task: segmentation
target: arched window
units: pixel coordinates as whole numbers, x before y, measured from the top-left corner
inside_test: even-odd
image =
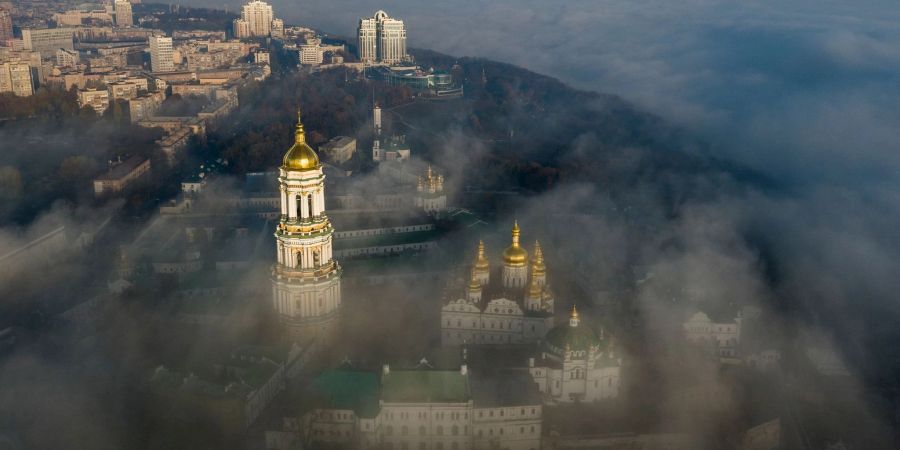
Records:
[[[313,199],[313,194],[311,194],[307,197],[308,201],[308,205],[309,217],[313,217],[314,216],[314,212],[313,205],[314,204]]]

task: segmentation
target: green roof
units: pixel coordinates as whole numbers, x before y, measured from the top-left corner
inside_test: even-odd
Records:
[[[371,372],[343,368],[327,370],[314,380],[310,388],[314,395],[324,400],[330,408],[352,410],[360,417],[374,417],[378,411],[378,393],[379,387],[377,375]]]
[[[343,238],[335,238],[333,245],[334,249],[364,248],[407,244],[425,242],[435,240],[441,235],[441,231],[437,230],[426,230],[421,231],[394,233],[390,233],[379,235],[363,237]]]
[[[467,402],[470,398],[470,390],[467,376],[457,371],[422,370],[404,370],[402,371],[393,371],[382,377],[382,398],[385,402],[404,403],[434,402],[439,403],[458,403]]]
[[[592,329],[584,324],[580,324],[577,326],[571,326],[568,322],[557,326],[550,330],[546,336],[545,340],[551,352],[560,356],[567,348],[572,351],[587,351],[592,346],[601,346],[602,341]]]

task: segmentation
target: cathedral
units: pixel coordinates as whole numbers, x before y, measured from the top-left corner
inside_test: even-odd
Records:
[[[611,337],[602,330],[598,334],[590,327],[582,324],[577,310],[573,307],[569,321],[553,328],[546,336],[541,345],[539,357],[529,359],[528,369],[547,403],[591,402],[617,397],[620,389],[620,375],[621,361],[615,353]]]
[[[298,113],[294,144],[286,153],[279,169],[280,205],[280,218],[275,231],[277,260],[272,270],[273,298],[274,308],[288,336],[294,339],[301,339],[329,334],[338,319],[341,303],[341,266],[333,259],[332,246],[334,230],[325,212],[324,175],[322,166],[316,153],[306,142],[303,124]]]
[[[524,344],[533,343],[543,338],[553,325],[554,297],[547,283],[543,254],[539,242],[535,241],[533,258],[529,261],[528,252],[520,243],[520,230],[517,222],[512,228],[512,244],[502,253],[502,265],[493,269],[486,256],[483,242],[479,242],[476,258],[472,267],[467,285],[454,287],[450,292],[456,297],[443,306],[441,312],[441,328],[442,344],[446,346],[469,344]]]

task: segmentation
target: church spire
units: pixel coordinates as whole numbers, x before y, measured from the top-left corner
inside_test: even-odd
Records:
[[[570,327],[576,327],[578,326],[580,321],[578,312],[575,305],[573,305],[570,317],[569,324]]]
[[[305,143],[305,133],[304,126],[302,122],[302,117],[301,110],[298,106],[297,113],[297,123],[295,133],[295,143]]]

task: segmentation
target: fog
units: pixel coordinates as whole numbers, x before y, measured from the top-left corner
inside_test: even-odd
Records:
[[[406,21],[410,45],[460,56],[481,56],[514,64],[558,78],[579,88],[617,95],[708,142],[708,155],[765,174],[773,186],[743,184],[724,172],[685,175],[661,174],[665,179],[640,179],[612,199],[599,183],[567,182],[523,198],[512,213],[501,213],[480,236],[457,233],[441,244],[444,250],[425,257],[453,265],[467,263],[477,238],[485,238],[493,262],[508,240],[510,223],[519,220],[527,247],[540,238],[547,256],[551,282],[559,282],[558,317],[575,302],[568,282],[584,273],[623,306],[616,312],[585,301],[584,313],[619,337],[623,355],[636,365],[647,364],[651,369],[627,380],[635,407],[652,412],[650,430],[685,430],[707,438],[720,432],[667,399],[697,383],[725,384],[717,365],[681,346],[682,318],[696,311],[752,305],[763,311],[765,333],[785,350],[786,359],[813,347],[837,350],[850,369],[847,410],[858,414],[826,437],[829,442],[850,435],[855,420],[866,423],[867,443],[886,443],[895,405],[879,406],[872,398],[895,371],[900,263],[900,136],[900,34],[897,2],[778,1],[570,1],[552,5],[534,0],[419,2],[338,0],[300,3],[274,1],[276,17],[345,36],[353,36],[357,19],[381,9]],[[16,434],[39,448],[52,448],[73,437],[85,448],[126,447],[136,442],[123,434],[120,413],[134,407],[132,393],[156,365],[202,354],[271,333],[267,271],[276,245],[269,239],[255,269],[233,282],[263,293],[261,302],[243,304],[237,315],[247,319],[222,333],[170,331],[154,307],[172,300],[169,292],[149,291],[104,312],[96,331],[103,339],[61,343],[49,354],[26,347],[0,365],[0,381],[17,393],[0,395],[0,406],[21,412],[8,420],[19,427]],[[345,289],[349,329],[333,351],[375,366],[392,358],[413,360],[433,344],[438,296],[430,284],[393,282],[376,289]],[[454,201],[465,195],[464,180],[476,178],[489,150],[484,142],[453,127],[438,132],[444,145],[428,150],[428,160],[447,176],[447,189]],[[0,255],[19,246],[73,213],[58,205],[27,227],[0,229]],[[655,157],[648,149],[622,148],[608,163],[621,173],[638,172],[641,161]],[[602,137],[589,133],[559,144],[575,158],[592,154]],[[724,409],[739,423],[755,401],[735,391]],[[703,193],[673,205],[664,197],[689,185]],[[89,260],[60,261],[61,270],[88,276]],[[238,196],[240,180],[223,180],[214,195]],[[372,175],[353,181],[357,190],[374,190],[380,180]],[[45,433],[39,421],[63,425],[76,416],[59,436]],[[805,393],[803,379],[786,382],[791,397]],[[19,279],[33,289],[41,283],[40,273]],[[190,0],[187,5],[222,7],[221,3]],[[100,214],[82,210],[69,226],[78,228],[80,217]],[[268,92],[272,99],[286,101],[284,93]],[[698,440],[696,448],[716,448],[707,441]],[[148,448],[165,447],[153,441],[140,443]]]

